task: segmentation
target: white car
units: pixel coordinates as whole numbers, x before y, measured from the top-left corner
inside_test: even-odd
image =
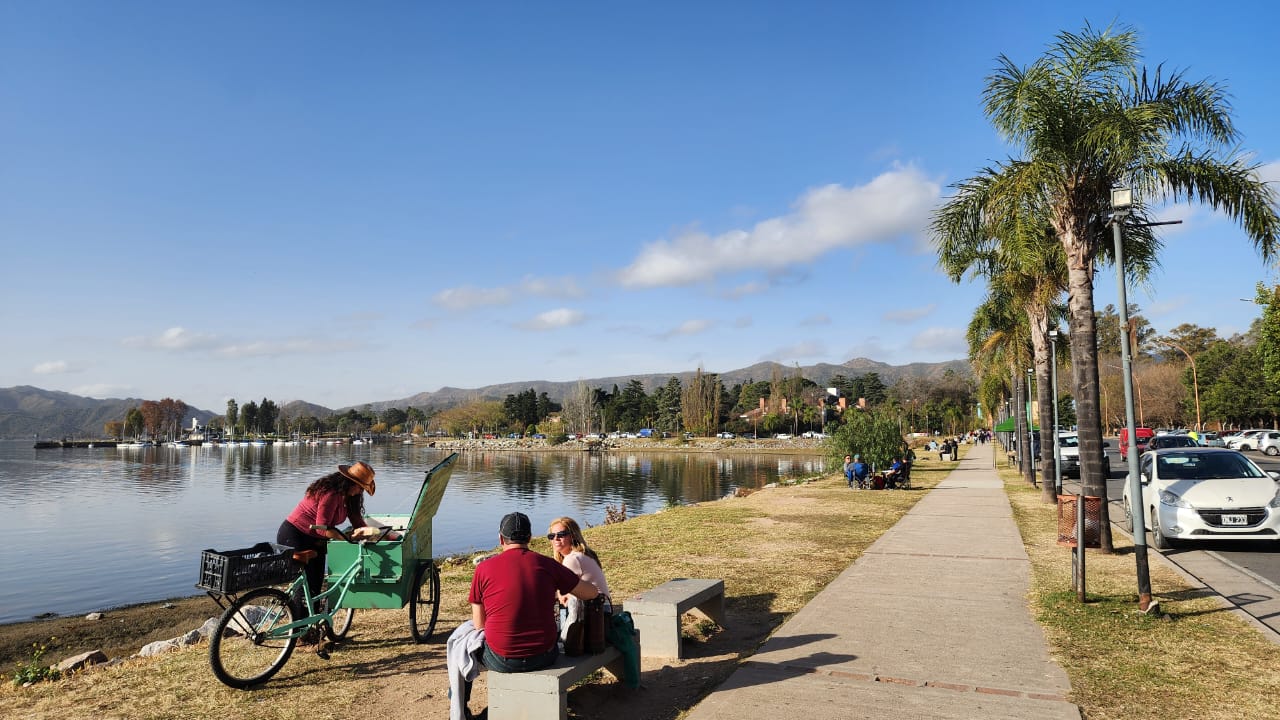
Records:
[[[1255,434],[1255,438],[1257,443],[1256,449],[1261,451],[1270,456],[1275,456],[1280,455],[1280,431],[1271,430]]]
[[[730,432],[721,432],[717,434],[717,438],[724,439],[734,439],[735,437],[734,433]]]
[[[1227,439],[1227,447],[1231,449],[1247,451],[1248,450],[1256,450],[1258,446],[1256,435],[1260,433],[1268,432],[1268,429],[1248,429],[1241,432],[1237,435]]]
[[[1184,540],[1280,540],[1280,474],[1265,472],[1241,453],[1227,449],[1195,447],[1148,451],[1140,460],[1141,505],[1146,524],[1152,534],[1154,548],[1165,550]],[[1123,500],[1126,517],[1130,517],[1131,497],[1127,481],[1123,487]]]

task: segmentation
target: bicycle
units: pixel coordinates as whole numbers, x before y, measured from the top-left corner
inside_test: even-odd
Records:
[[[346,542],[329,541],[328,566],[346,568],[328,575],[329,588],[313,596],[301,571],[303,564],[315,557],[315,550],[300,551],[265,542],[251,548],[223,553],[207,550],[203,554],[200,587],[225,609],[210,640],[210,664],[215,677],[228,686],[241,690],[267,681],[286,664],[301,637],[312,631],[325,637],[316,653],[320,658],[329,659],[329,644],[340,641],[351,629],[355,609],[409,607],[410,632],[416,643],[428,642],[438,619],[441,577],[431,555],[431,523],[458,455],[454,453],[427,472],[412,516],[384,516],[391,522],[372,517],[381,531],[375,539],[355,539],[346,530],[315,524],[312,529],[337,531]],[[383,542],[392,530],[402,533],[400,539]],[[272,586],[292,581],[287,590]]]
[[[337,530],[346,541],[359,547],[354,561],[336,577],[330,576],[330,588],[312,596],[304,574],[299,574],[287,590],[271,587],[256,588],[233,600],[222,615],[211,637],[210,661],[214,676],[232,688],[244,689],[267,681],[286,664],[299,641],[311,631],[324,636],[316,655],[329,660],[329,644],[344,639],[351,629],[356,608],[344,604],[357,580],[368,582],[369,547],[383,540],[395,528],[387,527],[373,540],[357,540],[341,529],[312,525],[315,530]],[[411,631],[416,642],[425,642],[433,632],[438,615],[440,589],[439,572],[432,561],[415,568],[413,585],[414,591],[409,599]],[[315,550],[288,553],[298,567],[315,557]]]

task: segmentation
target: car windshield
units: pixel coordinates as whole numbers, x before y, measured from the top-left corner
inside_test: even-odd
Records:
[[[1160,479],[1185,479],[1198,480],[1267,477],[1244,456],[1231,452],[1204,453],[1200,452],[1173,452],[1159,455],[1157,459],[1157,472]]]
[[[1059,441],[1061,447],[1078,447],[1079,441],[1077,436],[1073,435],[1071,436],[1060,436]]]

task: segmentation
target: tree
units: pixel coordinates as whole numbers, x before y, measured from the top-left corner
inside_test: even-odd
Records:
[[[124,422],[120,421],[108,421],[104,423],[103,433],[105,437],[119,439],[123,437]]]
[[[675,433],[680,430],[681,401],[683,392],[683,387],[678,377],[672,376],[663,387],[655,391],[653,398],[655,415],[654,428],[659,431]]]
[[[874,468],[887,469],[895,457],[900,455],[905,444],[896,414],[877,410],[863,411],[851,410],[845,424],[836,429],[824,443],[828,464],[839,468],[845,455],[859,455]]]
[[[1280,224],[1274,191],[1260,179],[1257,167],[1240,148],[1224,87],[1212,82],[1187,82],[1179,72],[1166,76],[1161,67],[1150,73],[1140,66],[1135,32],[1086,29],[1078,34],[1062,32],[1042,57],[1022,68],[1002,55],[984,90],[985,112],[999,133],[1020,148],[1025,158],[1008,163],[1009,173],[1041,203],[1067,258],[1070,343],[1085,493],[1103,498],[1102,550],[1112,552],[1101,458],[1102,443],[1093,294],[1095,262],[1108,254],[1111,188],[1131,187],[1135,200],[1124,235],[1125,245],[1157,242],[1140,225],[1149,221],[1148,208],[1161,202],[1199,200],[1239,221],[1266,261],[1274,255]]]
[[[594,416],[593,392],[584,381],[580,380],[565,399],[561,416],[567,432],[581,433],[585,434],[592,431],[591,423]]]
[[[235,399],[228,399],[227,404],[225,418],[225,427],[232,431],[237,427],[239,418],[239,410],[238,405]]]
[[[717,374],[705,374],[700,366],[682,393],[682,411],[683,425],[686,431],[699,435],[712,435],[716,430],[720,413],[721,385]]]
[[[124,430],[127,436],[137,439],[145,429],[145,420],[139,407],[135,407],[127,411],[124,422]]]

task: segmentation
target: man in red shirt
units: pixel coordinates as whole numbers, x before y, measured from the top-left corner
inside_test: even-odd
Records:
[[[501,554],[479,563],[474,574],[469,596],[474,627],[485,632],[484,665],[493,672],[518,672],[537,670],[553,664],[558,657],[557,634],[555,619],[556,593],[571,593],[586,601],[598,595],[596,587],[550,557],[531,551],[528,547],[532,532],[529,517],[516,511],[505,516],[500,525]]]

